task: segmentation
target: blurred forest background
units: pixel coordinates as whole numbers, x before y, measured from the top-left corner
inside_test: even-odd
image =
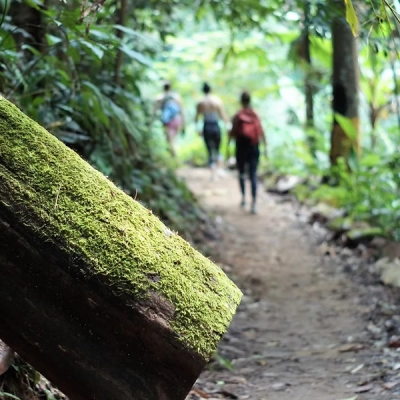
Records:
[[[271,0],[266,1],[210,0],[184,1],[165,0],[137,1],[118,0],[96,1],[22,0],[1,0],[0,43],[0,92],[132,195],[151,209],[171,226],[193,239],[193,222],[204,220],[204,216],[184,184],[176,178],[174,170],[184,161],[203,166],[206,159],[205,148],[193,125],[195,103],[201,96],[201,84],[206,80],[222,98],[230,115],[236,111],[238,94],[243,89],[251,90],[255,107],[262,117],[269,143],[269,159],[263,162],[263,172],[298,175],[308,180],[296,188],[300,201],[324,201],[334,206],[344,208],[351,218],[369,221],[391,237],[400,239],[400,201],[398,197],[400,178],[400,116],[398,44],[399,38],[398,1],[374,0],[365,1]],[[160,123],[151,124],[153,102],[165,79],[169,79],[184,100],[188,123],[186,134],[177,141],[179,160],[172,160],[168,152]],[[346,69],[357,73],[348,75],[356,104],[357,113],[339,109],[333,98],[332,76]],[[335,125],[342,129],[338,136]]]

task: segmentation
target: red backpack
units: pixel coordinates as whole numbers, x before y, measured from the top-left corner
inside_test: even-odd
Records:
[[[263,130],[259,119],[256,113],[252,109],[246,108],[238,112],[235,118],[232,130],[232,136],[236,137],[241,136],[245,136],[250,140],[251,144],[255,145],[259,143],[261,138],[263,134]]]

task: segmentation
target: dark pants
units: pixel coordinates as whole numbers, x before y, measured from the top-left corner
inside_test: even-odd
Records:
[[[208,163],[210,166],[214,164],[218,161],[220,152],[219,152],[221,140],[221,132],[219,127],[218,122],[211,121],[213,122],[205,122],[204,124],[203,135],[206,146],[208,153]]]
[[[256,199],[257,189],[257,169],[260,155],[258,145],[244,149],[240,149],[240,148],[236,150],[236,157],[237,165],[239,173],[239,180],[241,193],[244,198],[245,195],[246,168],[251,184],[251,192],[253,201],[257,200]]]

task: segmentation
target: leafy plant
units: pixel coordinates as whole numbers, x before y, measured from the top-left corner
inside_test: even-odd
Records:
[[[7,398],[11,398],[17,400],[21,400],[20,398],[9,393],[4,392],[0,391],[0,396],[6,397]]]

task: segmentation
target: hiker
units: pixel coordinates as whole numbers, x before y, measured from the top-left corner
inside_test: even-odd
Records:
[[[171,153],[175,158],[174,139],[181,130],[184,133],[185,122],[183,110],[183,104],[180,96],[171,90],[171,86],[170,82],[165,82],[163,86],[163,93],[157,98],[155,106],[154,116],[158,110],[161,110],[161,121],[163,125],[165,135],[170,148]]]
[[[208,164],[211,170],[211,179],[214,180],[217,166],[221,166],[220,148],[221,138],[221,131],[219,123],[221,119],[225,122],[226,127],[228,128],[230,124],[229,118],[224,109],[222,101],[216,96],[211,93],[211,86],[205,82],[202,89],[204,95],[203,99],[197,104],[196,110],[195,123],[198,124],[199,122],[203,125],[199,129],[199,133],[204,139],[208,154]],[[201,117],[203,121],[199,121]]]
[[[246,169],[247,167],[251,185],[251,191],[252,201],[250,210],[253,215],[257,213],[256,205],[257,185],[257,170],[260,153],[259,146],[261,139],[264,143],[266,149],[266,140],[260,120],[258,116],[251,107],[251,98],[249,93],[245,91],[241,94],[240,101],[243,108],[233,116],[232,128],[229,134],[229,141],[232,137],[236,142],[236,159],[239,175],[240,190],[242,195],[241,206],[243,209],[246,205],[245,187],[246,179]]]

